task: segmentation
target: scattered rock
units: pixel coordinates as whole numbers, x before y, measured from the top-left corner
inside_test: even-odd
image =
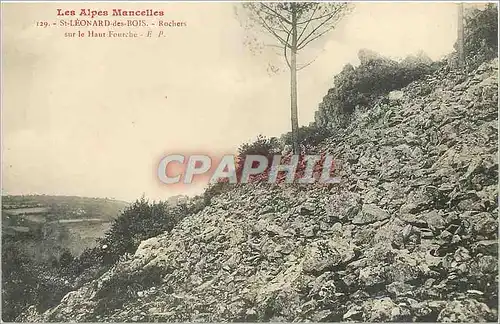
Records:
[[[498,60],[486,63],[468,76],[443,69],[392,94],[395,102],[382,101],[366,110],[358,109],[349,125],[314,148],[332,153],[341,161],[342,182],[333,187],[311,186],[303,189],[290,186],[276,187],[259,184],[249,184],[212,198],[211,204],[197,214],[185,217],[171,232],[143,241],[133,256],[120,261],[99,278],[66,295],[57,306],[39,315],[31,307],[23,317],[33,322],[74,321],[86,322],[161,321],[179,322],[200,321],[361,321],[480,322],[497,320],[497,304],[498,244],[497,199],[498,167],[497,154]],[[372,54],[363,51],[361,59],[370,60]],[[146,283],[156,280],[152,290]]]
[[[373,204],[364,204],[362,207],[361,212],[356,215],[352,221],[353,225],[354,224],[360,225],[373,223],[375,222],[384,220],[390,218],[390,214],[384,210]]]

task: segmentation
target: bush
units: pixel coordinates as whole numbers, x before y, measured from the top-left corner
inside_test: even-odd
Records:
[[[138,291],[144,291],[154,286],[159,285],[162,281],[163,275],[163,271],[160,267],[153,266],[131,273],[115,273],[109,280],[102,282],[102,285],[97,292],[95,297],[99,299],[93,314],[102,316],[107,314],[117,308],[120,308],[126,301],[136,299]]]
[[[165,202],[151,203],[146,199],[143,196],[123,212],[122,215],[115,220],[110,229],[105,235],[104,239],[100,240],[99,245],[106,248],[101,248],[102,257],[101,261],[105,264],[113,264],[118,260],[120,256],[126,253],[134,253],[141,241],[158,235],[164,232],[169,231],[183,218],[190,212],[186,203],[182,203],[172,206]]]
[[[258,135],[256,140],[253,142],[245,143],[239,147],[238,152],[238,160],[243,160],[248,155],[258,155],[271,156],[279,152],[280,148],[279,140],[275,137],[267,138],[262,135]]]
[[[239,181],[241,177],[246,158],[249,155],[259,155],[267,157],[267,166],[266,171],[270,166],[275,155],[280,153],[280,145],[279,140],[275,137],[267,138],[260,134],[254,142],[246,143],[240,146],[238,150],[238,156],[236,162],[236,173]],[[258,167],[258,162],[254,162],[253,167]]]
[[[308,126],[303,126],[299,128],[299,145],[303,145],[306,149],[307,152],[313,147],[317,145],[327,138],[332,136],[333,132],[329,128],[323,127],[318,127],[315,122]],[[292,133],[288,132],[282,136],[282,142],[288,145],[292,145]]]
[[[330,89],[320,105],[315,121],[319,128],[345,127],[349,120],[349,116],[358,106],[367,107],[375,102],[380,96],[385,95],[391,91],[403,88],[410,83],[421,78],[435,70],[435,66],[430,59],[425,54],[421,53],[415,56],[410,56],[399,62],[383,57],[371,51],[365,50],[361,50],[358,54],[361,64],[355,68],[348,63],[339,74],[334,79],[334,88]]]
[[[2,317],[3,321],[11,322],[15,321],[18,316],[30,306],[33,304],[38,312],[42,312],[56,305],[65,294],[72,289],[65,277],[61,275],[59,265],[68,261],[68,251],[63,251],[63,257],[58,261],[53,262],[46,260],[39,261],[34,259],[23,250],[22,240],[18,237],[10,237],[4,234],[2,237]]]
[[[478,67],[481,63],[492,59],[498,56],[498,8],[496,4],[488,3],[483,11],[475,8],[465,14],[464,41],[464,48],[468,69],[472,70]]]
[[[241,175],[245,161],[246,156],[251,155],[261,155],[267,157],[268,165],[269,166],[274,155],[280,151],[280,144],[278,139],[274,137],[268,138],[262,135],[258,135],[255,141],[242,144],[238,149],[238,154],[235,163],[236,173],[238,181],[241,179]],[[211,204],[212,198],[220,195],[233,189],[234,184],[231,184],[227,178],[222,178],[215,183],[209,184],[203,195],[203,201],[205,206]],[[257,165],[253,165],[253,167],[257,167]]]
[[[193,201],[182,202],[176,205],[172,205],[166,202],[150,202],[143,197],[135,202],[125,210],[122,213],[113,223],[110,229],[105,233],[105,237],[99,240],[96,247],[87,249],[66,268],[65,273],[75,281],[77,286],[93,279],[109,269],[123,256],[127,254],[133,254],[142,241],[158,235],[162,233],[171,231],[176,224],[183,218],[200,210],[204,205],[200,204],[199,200]]]

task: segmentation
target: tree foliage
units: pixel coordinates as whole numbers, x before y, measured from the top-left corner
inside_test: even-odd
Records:
[[[290,67],[289,52],[294,46],[292,43],[292,35],[294,28],[296,28],[297,36],[295,48],[298,52],[311,43],[335,28],[340,19],[346,15],[354,7],[348,3],[334,2],[279,2],[245,2],[236,7],[236,12],[240,16],[245,28],[253,30],[259,29],[265,31],[271,38],[264,38],[260,43],[256,38],[252,38],[251,41],[247,40],[247,44],[254,48],[262,49],[262,45],[281,48],[279,54],[284,56],[288,66]],[[304,68],[311,63],[306,63],[298,66],[298,70]]]
[[[287,2],[279,1],[274,3],[254,2],[245,2],[240,6],[244,14],[247,29],[262,29],[273,41],[268,45],[278,49],[283,56],[290,71],[290,85],[291,126],[293,151],[297,154],[299,153],[299,139],[297,75],[298,71],[308,66],[312,61],[301,64],[297,63],[297,55],[312,42],[320,38],[334,28],[338,22],[352,7],[346,3],[334,2]],[[257,37],[252,40],[258,44]],[[271,65],[271,71],[275,69]]]
[[[120,215],[113,223],[110,229],[106,232],[105,237],[100,240],[97,247],[87,252],[80,258],[82,262],[81,266],[85,268],[93,262],[100,262],[105,265],[114,264],[122,255],[135,252],[141,241],[171,230],[184,217],[193,212],[193,207],[189,203],[180,203],[174,206],[164,202],[149,202],[144,196],[137,200]]]
[[[63,251],[59,260],[55,259],[49,260],[36,260],[24,250],[22,241],[27,239],[21,235],[17,236],[2,235],[2,321],[14,322],[18,316],[29,306],[34,305],[37,311],[41,312],[57,304],[60,300],[71,288],[63,271],[61,271],[62,267],[67,265],[71,260],[69,251]]]
[[[464,50],[467,64],[471,70],[474,69],[483,62],[498,56],[498,4],[488,3],[484,9],[473,8],[468,11],[465,16],[464,41]]]

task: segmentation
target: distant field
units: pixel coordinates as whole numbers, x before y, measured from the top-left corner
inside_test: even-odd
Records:
[[[45,207],[32,207],[28,208],[20,208],[15,209],[13,208],[2,211],[7,215],[24,215],[33,214],[48,213],[49,208]]]
[[[26,233],[35,233],[35,236],[27,236],[21,240],[28,246],[43,246],[47,253],[53,249],[66,248],[76,255],[82,252],[85,248],[95,245],[97,238],[102,237],[111,225],[112,221],[118,217],[124,209],[128,207],[129,203],[122,201],[110,199],[67,196],[32,196],[2,196],[2,233],[13,238],[19,238]]]
[[[91,218],[87,219],[68,219],[53,221],[49,223],[59,223],[63,224],[76,223],[100,223],[105,222],[107,221],[97,218]]]
[[[97,218],[108,221],[115,219],[130,203],[113,199],[67,196],[27,195],[29,196],[2,196],[2,214],[10,216],[34,214],[44,214],[48,222],[62,219],[80,219]]]
[[[15,232],[19,232],[26,233],[30,231],[30,229],[29,227],[15,226],[7,226],[5,227],[7,231],[11,231],[13,235]]]

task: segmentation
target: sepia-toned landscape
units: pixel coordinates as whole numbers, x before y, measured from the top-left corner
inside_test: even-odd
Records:
[[[30,3],[2,1],[2,321],[7,322],[498,322],[498,6],[496,2],[457,3],[419,2],[156,2]],[[318,169],[309,169],[307,155],[333,159],[335,182],[300,182],[309,172],[318,178]],[[224,177],[208,182],[216,164],[224,159],[235,162]],[[173,166],[160,162],[173,155],[187,158]],[[277,157],[290,168],[276,173],[272,162]],[[187,157],[213,161],[205,170]],[[189,179],[169,184],[173,173]]]

